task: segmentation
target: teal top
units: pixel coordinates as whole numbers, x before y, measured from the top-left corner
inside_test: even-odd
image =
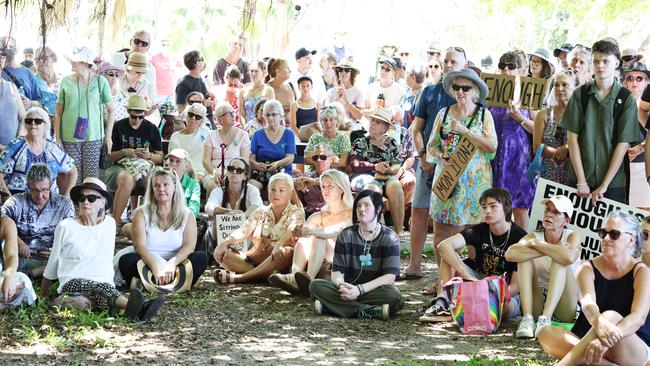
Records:
[[[103,76],[99,75],[93,77],[88,86],[80,86],[71,74],[62,79],[59,91],[57,103],[64,106],[61,122],[61,140],[67,142],[75,142],[94,141],[101,140],[104,135],[103,110],[102,105],[110,103],[113,100],[108,82]],[[74,135],[78,117],[88,118],[88,127],[84,139],[75,139]]]
[[[185,195],[186,203],[189,209],[193,212],[195,217],[197,217],[200,209],[200,199],[201,193],[200,186],[197,180],[193,178],[186,174],[184,174],[181,183],[182,188]]]

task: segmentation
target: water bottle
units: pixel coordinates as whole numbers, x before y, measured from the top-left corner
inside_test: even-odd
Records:
[[[379,108],[384,108],[385,106],[385,98],[383,94],[384,93],[380,93],[377,97],[376,103],[376,107]]]

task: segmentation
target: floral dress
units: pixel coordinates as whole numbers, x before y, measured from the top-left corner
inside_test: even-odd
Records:
[[[555,148],[567,144],[567,131],[559,125],[559,121],[556,121],[552,106],[547,109],[545,125],[541,142],[547,146]],[[568,181],[568,170],[570,161],[568,157],[564,161],[543,157],[544,168],[541,173],[541,177],[552,181],[566,185]]]
[[[482,220],[481,208],[479,201],[482,192],[492,187],[492,169],[489,161],[494,157],[494,153],[485,153],[478,149],[469,162],[448,199],[441,201],[435,193],[431,193],[430,216],[437,222],[457,226],[479,224]],[[447,159],[451,156],[461,139],[461,135],[451,132],[451,123],[456,119],[447,113],[449,108],[443,108],[438,114],[435,121],[432,134],[427,146],[427,161],[436,165],[434,176],[434,183],[443,170],[443,166],[439,163],[436,152],[442,152],[442,156]],[[488,138],[494,146],[497,146],[497,137],[491,113],[486,109],[482,108],[476,114],[460,122],[472,132]]]

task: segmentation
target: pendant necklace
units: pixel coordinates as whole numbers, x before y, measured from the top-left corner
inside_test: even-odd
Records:
[[[496,251],[502,252],[504,247],[509,240],[509,238],[511,230],[511,224],[508,229],[506,237],[504,241],[499,245],[498,246],[494,244],[493,237],[491,232],[489,229],[489,234],[490,244],[493,249],[496,253]]]

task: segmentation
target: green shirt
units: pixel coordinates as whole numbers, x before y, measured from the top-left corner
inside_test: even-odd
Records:
[[[640,140],[640,130],[637,118],[637,105],[632,95],[625,100],[615,100],[621,86],[616,79],[611,91],[602,101],[596,93],[595,81],[581,86],[590,88],[588,93],[589,99],[585,113],[582,112],[581,89],[577,88],[571,97],[562,118],[560,125],[567,130],[578,135],[578,140],[586,182],[592,190],[601,185],[609,166],[613,154],[617,144],[636,142]],[[628,184],[623,165],[621,163],[609,187],[614,188],[625,188]],[[622,115],[616,123],[613,119],[613,108],[615,103],[625,103]],[[574,185],[578,182],[573,166],[569,167],[569,181]]]
[[[316,133],[311,136],[309,140],[305,149],[305,153],[310,153],[314,151],[315,146],[321,143],[327,144],[332,150],[335,155],[339,156],[344,155],[348,155],[351,151],[351,146],[350,139],[349,135],[344,132],[337,131],[335,137],[330,139],[326,138],[322,132]]]
[[[63,78],[60,86],[57,104],[62,104],[64,108],[61,121],[61,137],[62,141],[71,142],[96,141],[102,139],[104,135],[104,123],[102,114],[103,110],[102,105],[112,102],[112,97],[109,85],[106,79],[102,76],[94,76],[91,80],[88,86],[80,86],[75,80],[72,74]],[[78,117],[88,118],[88,126],[84,139],[77,139],[73,137],[74,135]]]
[[[200,187],[198,181],[192,178],[188,175],[184,173],[181,183],[182,188],[185,195],[186,203],[189,209],[193,212],[195,217],[197,217],[199,212],[200,206],[200,200],[201,192]]]

